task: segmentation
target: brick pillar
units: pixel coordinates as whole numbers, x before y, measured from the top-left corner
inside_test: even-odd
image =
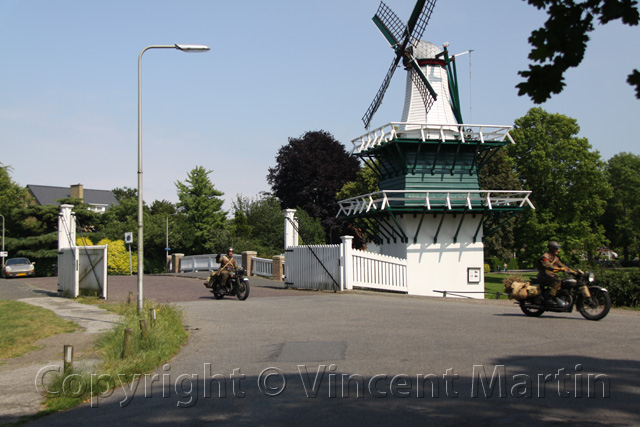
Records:
[[[253,251],[244,251],[246,252],[242,252],[242,262],[247,276],[251,276],[252,274],[252,258],[257,257],[257,252]]]
[[[186,255],[179,253],[175,253],[171,255],[172,257],[172,272],[177,274],[180,270],[179,271],[180,265],[180,259]]]
[[[279,281],[283,281],[284,267],[284,256],[274,256],[273,259],[273,280]]]

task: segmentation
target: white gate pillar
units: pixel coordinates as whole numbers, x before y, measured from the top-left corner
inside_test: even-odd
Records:
[[[74,206],[72,205],[64,204],[60,206],[60,212],[58,222],[58,250],[71,248],[76,246],[76,225],[75,214],[71,211]]]
[[[295,216],[296,209],[284,209],[283,212],[285,217],[284,220],[284,247],[285,251],[288,247],[294,246],[298,246],[298,231],[297,233],[298,222]]]
[[[342,243],[340,249],[340,260],[341,284],[340,282],[341,291],[345,289],[353,289],[353,251],[352,247],[354,236],[341,236]]]

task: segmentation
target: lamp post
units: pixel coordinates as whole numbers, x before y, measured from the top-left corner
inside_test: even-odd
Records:
[[[209,46],[201,45],[191,45],[175,44],[173,45],[154,45],[148,46],[141,51],[138,61],[138,173],[138,261],[137,284],[138,295],[137,298],[137,308],[139,313],[143,313],[143,270],[144,266],[143,241],[144,237],[143,228],[143,215],[142,174],[142,141],[141,110],[141,68],[142,56],[147,50],[154,49],[175,49],[186,52],[202,52],[210,50]]]

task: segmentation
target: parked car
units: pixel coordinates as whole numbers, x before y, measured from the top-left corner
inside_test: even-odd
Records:
[[[4,278],[19,277],[35,277],[35,272],[34,263],[32,263],[26,258],[11,258],[6,261],[5,266],[2,271],[2,275]]]

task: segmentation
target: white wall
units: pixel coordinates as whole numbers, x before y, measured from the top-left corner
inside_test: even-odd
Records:
[[[418,237],[418,243],[412,243],[419,224],[421,215],[406,214],[402,217],[397,217],[399,223],[409,239],[409,243],[382,243],[381,253],[388,255],[407,259],[408,293],[414,295],[443,296],[435,290],[455,293],[474,298],[485,298],[483,293],[464,293],[468,292],[484,292],[484,258],[481,229],[476,239],[477,243],[473,243],[473,238],[481,218],[480,214],[473,218],[469,213],[465,217],[457,237],[457,243],[453,242],[462,214],[454,217],[450,213],[446,216],[438,235],[438,243],[432,243],[442,216],[425,215]],[[468,268],[479,269],[480,283],[468,283]]]

